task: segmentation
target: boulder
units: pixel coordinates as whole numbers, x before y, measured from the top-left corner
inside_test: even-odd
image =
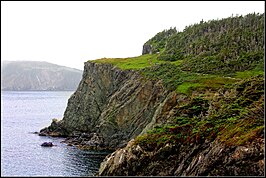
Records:
[[[41,146],[46,147],[50,147],[54,146],[52,142],[45,142],[41,144]]]

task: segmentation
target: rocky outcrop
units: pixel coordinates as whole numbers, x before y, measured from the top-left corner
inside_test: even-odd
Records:
[[[157,81],[147,80],[137,72],[129,70],[121,70],[109,64],[98,64],[91,62],[85,62],[83,77],[75,93],[70,98],[62,120],[53,123],[47,128],[41,130],[39,135],[53,135],[70,137],[68,144],[72,145],[71,140],[76,144],[79,143],[84,147],[96,146],[95,138],[98,143],[98,147],[114,149],[125,146],[127,142],[146,130],[154,126],[154,123],[164,122],[164,118],[159,115],[167,111],[163,108],[168,107],[167,113],[169,110],[169,101],[174,102],[175,95],[167,90],[163,87],[161,81]],[[97,135],[98,139],[95,137],[84,138],[81,134],[93,134]]]
[[[109,148],[105,147],[104,146],[103,138],[96,133],[92,133],[88,134],[89,133],[76,134],[75,132],[75,134],[71,136],[66,138],[66,140],[62,141],[62,143],[66,143],[69,146],[76,146],[81,149],[98,150],[110,150]]]
[[[143,46],[142,55],[148,54],[152,54],[152,46],[149,44],[144,44]]]
[[[54,146],[52,142],[45,142],[41,144],[41,146],[46,147],[50,147]]]
[[[52,121],[51,125],[40,130],[41,131],[37,134],[40,136],[44,136],[61,137],[65,137],[67,136],[67,132],[63,126],[62,123],[62,121],[55,118]]]
[[[100,176],[145,176],[233,176],[264,176],[264,139],[259,140],[255,140],[251,144],[243,146],[227,146],[216,141],[212,142],[207,142],[200,144],[196,144],[184,145],[180,144],[176,145],[171,144],[167,144],[159,149],[151,151],[134,143],[134,139],[130,141],[125,148],[119,149],[106,157],[101,164],[98,174]]]

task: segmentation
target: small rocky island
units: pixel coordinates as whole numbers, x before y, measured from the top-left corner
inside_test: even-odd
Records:
[[[111,59],[105,58],[86,62],[84,67],[83,76],[76,91],[70,98],[62,120],[53,120],[50,126],[42,129],[39,134],[45,136],[66,137],[65,142],[69,145],[77,146],[84,149],[110,149],[115,151],[105,158],[101,165],[97,175],[102,176],[261,176],[265,175],[264,162],[264,53],[264,14],[257,14],[253,13],[245,16],[230,17],[225,19],[198,23],[190,26],[180,33],[174,28],[160,32],[144,44],[142,56],[122,59]]]

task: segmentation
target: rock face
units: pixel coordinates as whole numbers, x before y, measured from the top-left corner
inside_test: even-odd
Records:
[[[143,46],[142,55],[147,54],[152,54],[152,46],[149,44],[144,44]]]
[[[160,81],[152,81],[144,79],[139,73],[128,70],[123,71],[109,64],[98,64],[86,61],[84,69],[83,77],[76,91],[70,98],[64,114],[64,118],[60,121],[54,122],[47,128],[45,128],[40,131],[40,135],[48,135],[65,136],[74,139],[75,136],[75,143],[88,143],[83,146],[92,146],[96,139],[99,145],[105,148],[115,149],[126,145],[128,141],[153,126],[156,121],[157,124],[159,118],[162,119],[159,115],[164,111],[163,107],[168,107],[169,103],[168,100],[173,100],[174,95],[165,89],[162,85]],[[94,133],[101,139],[97,139],[93,137],[85,139],[80,135]]]
[[[244,146],[229,146],[223,145],[217,142],[207,142],[200,144],[193,144],[185,146],[183,145],[176,145],[168,144],[158,150],[147,151],[145,148],[134,144],[134,140],[130,141],[125,148],[119,149],[106,157],[104,161],[101,164],[98,175],[101,176],[145,176],[217,176],[242,176],[246,175],[255,176],[264,176],[264,140],[255,140],[252,144]]]

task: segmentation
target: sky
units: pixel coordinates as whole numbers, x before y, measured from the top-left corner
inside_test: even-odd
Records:
[[[205,21],[226,18],[236,14],[241,15],[245,15],[249,13],[264,13],[265,1],[1,1],[1,61],[5,60],[14,61],[20,60],[29,61],[45,61],[60,65],[79,69],[83,70],[84,62],[91,60],[102,58],[121,58],[137,56],[141,55],[143,44],[159,32],[175,26],[178,31],[182,31],[185,27],[199,22],[203,19]]]

